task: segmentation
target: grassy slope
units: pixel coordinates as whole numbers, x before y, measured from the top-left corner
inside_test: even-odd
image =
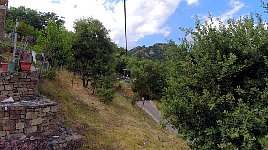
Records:
[[[91,90],[82,88],[81,86],[81,82],[76,76],[73,88],[71,84],[72,75],[65,71],[58,74],[57,81],[43,81],[41,87],[41,92],[49,98],[58,102],[60,106],[61,112],[60,110],[61,121],[65,122],[71,129],[80,134],[85,136],[85,144],[83,149],[157,149],[188,149],[184,141],[165,131],[140,109],[132,106],[130,101],[123,97],[126,93],[117,93],[115,99],[112,104],[106,105],[100,102],[96,97],[91,95]]]

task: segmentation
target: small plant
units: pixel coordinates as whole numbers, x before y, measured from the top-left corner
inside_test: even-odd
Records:
[[[8,52],[6,52],[2,55],[3,59],[2,61],[5,62],[11,62],[13,60],[13,56],[12,53]]]
[[[112,102],[112,101],[114,98],[115,90],[113,89],[107,89],[101,88],[97,88],[96,91],[96,93],[99,97],[102,102],[107,103]]]
[[[140,100],[140,98],[138,94],[135,94],[135,95],[131,97],[131,103],[133,107],[136,103],[136,102]]]

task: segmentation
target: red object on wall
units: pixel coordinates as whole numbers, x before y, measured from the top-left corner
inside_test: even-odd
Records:
[[[33,64],[31,62],[21,61],[20,60],[20,64],[21,72],[29,72],[31,68],[31,64]]]
[[[1,62],[2,70],[2,72],[7,72],[8,64],[8,63]]]

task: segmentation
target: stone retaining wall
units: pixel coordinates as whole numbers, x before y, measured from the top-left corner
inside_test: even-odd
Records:
[[[38,93],[37,89],[38,90],[39,79],[37,71],[30,71],[32,72],[22,73],[24,72],[8,73],[3,73],[5,72],[0,73],[0,101],[1,101],[10,97],[11,97],[16,101],[23,101],[35,100],[37,97]]]
[[[39,135],[48,135],[54,132],[57,128],[57,122],[58,124],[57,115],[57,103],[49,100],[41,96],[38,100],[34,101],[24,101],[12,103],[0,103],[0,139],[16,138],[24,136]]]
[[[5,73],[0,71],[0,149],[43,149],[72,150],[82,146],[82,136],[69,132],[64,128],[59,128],[58,113],[57,103],[46,98],[38,95],[39,75],[37,71],[25,72]],[[12,97],[14,101],[2,101],[10,97]]]

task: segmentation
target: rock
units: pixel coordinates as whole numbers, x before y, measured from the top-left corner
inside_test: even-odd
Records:
[[[22,135],[20,139],[21,140],[22,140],[26,139],[26,135]]]
[[[3,103],[13,103],[14,101],[15,100],[11,97],[9,97],[9,98],[2,101],[0,102]]]

